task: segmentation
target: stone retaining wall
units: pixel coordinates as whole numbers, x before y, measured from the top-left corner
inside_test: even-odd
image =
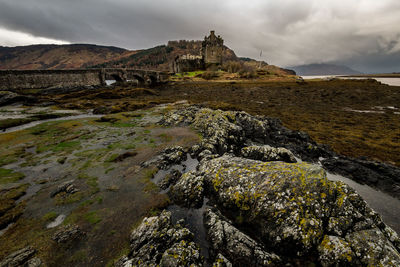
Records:
[[[64,88],[82,86],[89,86],[104,85],[106,77],[111,75],[118,75],[122,81],[126,81],[128,79],[136,79],[145,82],[149,81],[149,84],[156,83],[164,81],[167,75],[156,71],[148,71],[128,69],[93,69],[59,70],[0,70],[0,90],[31,89],[54,88]]]

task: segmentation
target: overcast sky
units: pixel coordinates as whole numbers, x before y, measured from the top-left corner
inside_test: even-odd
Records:
[[[202,39],[212,28],[223,37],[226,45],[233,49],[238,56],[250,57],[258,59],[261,49],[263,53],[262,59],[271,64],[282,66],[329,62],[342,63],[361,71],[368,72],[400,71],[400,0],[217,0],[27,0],[0,0],[0,46],[12,46],[39,43],[91,43],[116,46],[131,49],[149,48],[161,44],[165,44],[168,40],[191,39]]]

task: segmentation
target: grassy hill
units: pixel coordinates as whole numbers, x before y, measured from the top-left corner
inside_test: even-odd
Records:
[[[0,47],[0,69],[65,69],[82,68],[125,56],[129,56],[133,53],[125,49],[115,47],[86,44],[72,44],[70,45],[36,45],[12,47]]]

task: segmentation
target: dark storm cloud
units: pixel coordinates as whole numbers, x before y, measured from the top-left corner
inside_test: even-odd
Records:
[[[224,37],[227,45],[235,50],[238,55],[257,58],[261,49],[267,62],[283,66],[321,62],[344,62],[363,71],[400,70],[400,35],[399,31],[400,19],[400,0],[329,0],[325,1],[311,0],[250,1],[232,0],[221,1],[203,0],[38,0],[0,0],[0,28],[28,33],[35,36],[71,42],[92,43],[117,46],[133,49],[150,47],[176,39],[201,39],[210,29],[214,29]],[[0,45],[5,42],[0,30]]]

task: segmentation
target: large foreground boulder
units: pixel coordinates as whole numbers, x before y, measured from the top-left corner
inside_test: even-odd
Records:
[[[289,164],[282,162],[263,162],[226,155],[215,159],[202,162],[199,171],[204,177],[204,182],[208,197],[214,200],[219,210],[233,222],[239,228],[248,229],[251,238],[259,241],[266,251],[273,252],[288,261],[310,259],[316,261],[325,266],[329,266],[339,262],[345,265],[367,265],[400,266],[400,249],[397,235],[384,224],[379,216],[372,210],[368,206],[356,192],[343,183],[328,181],[324,170],[317,166],[304,163]],[[229,255],[225,255],[230,261]]]

